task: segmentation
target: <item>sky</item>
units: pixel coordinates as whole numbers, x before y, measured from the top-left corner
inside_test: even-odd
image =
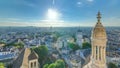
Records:
[[[102,22],[104,26],[120,26],[120,0],[0,0],[0,26],[31,26],[48,27],[52,26],[55,27],[62,27],[81,26],[94,26],[97,21],[96,16],[99,10],[101,12],[101,16],[102,16],[101,22]]]

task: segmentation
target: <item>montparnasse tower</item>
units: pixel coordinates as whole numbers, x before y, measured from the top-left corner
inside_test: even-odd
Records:
[[[83,67],[84,68],[107,68],[106,61],[106,48],[107,38],[106,31],[102,24],[100,20],[101,19],[101,15],[99,11],[97,15],[97,22],[92,32],[91,37],[92,50],[90,62]]]

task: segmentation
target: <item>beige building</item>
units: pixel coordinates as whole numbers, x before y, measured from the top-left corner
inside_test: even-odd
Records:
[[[92,53],[90,54],[92,54],[90,58],[90,62],[83,67],[84,68],[107,68],[106,61],[106,46],[107,38],[105,29],[100,21],[101,17],[100,11],[99,13],[98,11],[97,18],[98,20],[96,25],[92,32],[91,40],[92,46]]]
[[[1,47],[5,46],[5,44],[0,44],[0,48]]]
[[[35,52],[30,50],[30,48],[25,48],[27,49],[24,49],[18,57],[13,63],[13,68],[39,68],[38,57],[38,56]]]

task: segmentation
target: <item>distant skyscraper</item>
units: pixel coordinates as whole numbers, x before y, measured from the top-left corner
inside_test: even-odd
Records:
[[[92,46],[92,53],[91,58],[89,63],[82,68],[107,68],[106,61],[106,46],[107,38],[105,29],[100,21],[101,17],[100,11],[99,13],[98,11],[97,18],[98,20],[96,25],[92,32],[91,40]]]

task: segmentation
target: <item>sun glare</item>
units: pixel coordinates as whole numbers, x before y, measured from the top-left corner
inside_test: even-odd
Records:
[[[58,12],[53,9],[48,9],[48,14],[47,15],[49,20],[57,20],[58,18]]]

